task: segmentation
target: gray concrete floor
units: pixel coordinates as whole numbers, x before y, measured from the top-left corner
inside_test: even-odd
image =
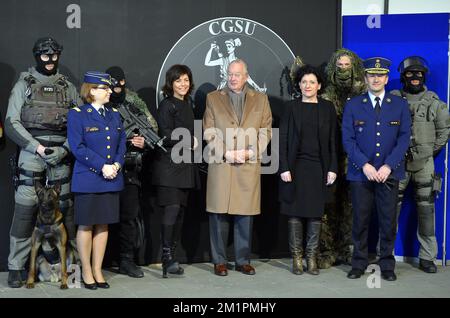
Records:
[[[112,287],[108,290],[87,290],[83,288],[75,288],[67,290],[59,290],[59,283],[37,282],[35,289],[29,290],[23,287],[19,289],[12,289],[7,287],[7,272],[0,273],[0,298],[107,298],[116,297],[139,298],[181,298],[267,298],[312,298],[331,297],[360,298],[390,298],[395,297],[406,298],[417,297],[421,298],[450,297],[450,267],[439,267],[437,274],[425,274],[414,266],[406,263],[397,263],[396,273],[399,279],[395,282],[389,282],[382,280],[380,288],[368,288],[366,283],[369,273],[357,280],[346,279],[346,273],[351,269],[347,266],[340,266],[321,271],[320,276],[313,276],[306,273],[300,276],[293,275],[290,271],[291,259],[274,259],[272,260],[256,260],[251,263],[256,269],[256,276],[248,276],[236,271],[229,271],[229,275],[225,277],[218,277],[212,273],[213,268],[212,264],[204,263],[189,265],[182,265],[185,269],[185,275],[177,277],[173,275],[166,279],[162,279],[160,267],[153,265],[143,268],[146,277],[140,279],[136,279],[105,270],[105,277]]]

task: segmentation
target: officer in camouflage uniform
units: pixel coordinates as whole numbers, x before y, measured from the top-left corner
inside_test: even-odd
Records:
[[[144,149],[144,138],[137,135],[127,141],[127,149],[124,168],[125,189],[121,192],[120,205],[119,243],[120,255],[119,272],[134,278],[140,278],[144,276],[143,272],[135,263],[135,239],[138,234],[138,227],[141,197],[140,199],[141,189],[140,173],[142,169]],[[105,71],[115,80],[113,91],[110,97],[110,102],[107,106],[118,108],[120,112],[124,111],[128,112],[139,113],[147,118],[148,127],[157,133],[158,129],[157,122],[150,113],[145,103],[137,94],[126,87],[125,74],[121,67],[114,66]],[[126,136],[133,136],[134,132],[126,131]]]
[[[66,77],[58,73],[58,64],[63,47],[53,39],[48,37],[37,40],[33,48],[33,53],[37,63],[35,67],[31,67],[27,72],[23,72],[11,92],[5,122],[5,130],[7,134],[18,146],[20,150],[18,161],[19,180],[16,185],[14,217],[10,231],[10,253],[8,259],[8,285],[13,288],[21,287],[23,283],[22,278],[25,264],[28,259],[31,247],[31,236],[36,220],[38,199],[34,187],[35,180],[41,180],[49,185],[61,184],[60,208],[64,216],[64,223],[68,233],[68,237],[71,247],[76,248],[75,236],[76,232],[73,217],[72,199],[70,193],[70,178],[71,166],[67,156],[69,152],[66,136],[66,114],[70,108],[81,102],[76,89],[73,84],[68,81]]]
[[[352,254],[351,248],[352,244],[352,216],[351,201],[349,195],[349,186],[345,176],[346,172],[346,156],[342,144],[339,138],[337,150],[338,156],[338,176],[336,181],[336,185],[333,190],[333,200],[326,204],[322,225],[319,247],[318,266],[323,269],[331,267],[337,261],[350,263]],[[341,48],[336,51],[330,59],[326,67],[326,72],[328,84],[322,97],[332,102],[335,106],[338,119],[338,126],[339,132],[337,136],[341,135],[342,118],[344,106],[348,99],[366,92],[366,87],[364,79],[364,68],[361,59],[353,52],[345,48]]]
[[[437,273],[437,268],[434,263],[437,255],[437,243],[435,235],[435,209],[434,202],[436,192],[440,192],[440,176],[435,174],[434,165],[434,158],[445,145],[448,140],[450,129],[450,123],[449,112],[446,104],[440,100],[436,93],[428,90],[425,85],[426,75],[429,71],[425,60],[418,56],[411,56],[401,62],[398,69],[401,74],[402,90],[395,90],[390,93],[407,98],[413,122],[411,140],[406,162],[406,178],[400,182],[399,189],[398,216],[400,212],[404,192],[409,182],[413,183],[418,216],[418,239],[420,243],[419,257],[420,259],[419,268],[427,273]]]

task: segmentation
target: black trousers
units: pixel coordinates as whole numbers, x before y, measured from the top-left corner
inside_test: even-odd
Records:
[[[135,240],[137,233],[137,228],[135,220],[139,214],[140,208],[140,187],[132,184],[126,184],[124,190],[120,194],[120,213],[119,238],[120,258],[134,259],[135,245]]]
[[[379,264],[381,271],[394,270],[395,266],[395,259],[393,255],[397,227],[396,222],[396,206],[398,198],[398,191],[399,181],[392,179],[388,179],[387,183],[380,183],[368,181],[350,181],[353,212],[353,220],[352,237],[354,246],[354,250],[352,260],[352,268],[360,269],[364,271],[368,265],[368,233],[373,207],[375,206],[379,222],[380,250],[380,257]]]

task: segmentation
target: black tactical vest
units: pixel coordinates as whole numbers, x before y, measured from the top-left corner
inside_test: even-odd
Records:
[[[30,75],[23,79],[27,82],[26,99],[21,111],[21,124],[27,129],[39,129],[55,131],[61,131],[66,130],[67,122],[67,114],[72,105],[72,103],[68,96],[68,84],[65,77],[61,77],[56,83],[51,84],[38,82],[34,76]]]

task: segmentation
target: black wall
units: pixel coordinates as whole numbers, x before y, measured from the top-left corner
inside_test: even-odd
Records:
[[[83,73],[88,70],[103,70],[112,65],[121,65],[126,71],[128,83],[136,90],[147,103],[152,112],[155,108],[155,88],[161,66],[170,49],[186,32],[203,22],[219,17],[232,16],[247,18],[265,25],[278,34],[290,47],[295,55],[299,55],[308,63],[319,65],[327,61],[331,53],[339,46],[340,22],[340,1],[281,0],[277,1],[239,0],[216,1],[202,0],[141,0],[99,0],[95,1],[53,0],[44,1],[32,0],[3,0],[0,15],[0,28],[2,32],[0,43],[0,111],[3,121],[7,111],[9,93],[20,73],[35,64],[31,51],[34,42],[37,38],[49,35],[55,37],[64,47],[60,65],[60,72],[68,76],[78,88]],[[287,255],[286,220],[278,215],[277,194],[277,180],[275,176],[263,176],[262,215],[255,218],[254,251],[257,257],[266,258]],[[183,231],[181,256],[185,262],[209,261],[209,241],[207,216],[204,210],[204,193],[200,191],[194,195],[196,204],[187,212]],[[15,145],[8,139],[0,154],[0,270],[6,269],[9,246],[9,229],[13,215],[14,191],[10,181],[8,159],[15,151]],[[145,185],[143,199],[149,239],[146,250],[142,251],[141,262],[155,262],[158,255],[160,212],[152,208],[151,186]],[[71,13],[66,13],[67,7],[74,2],[81,7],[81,28],[68,29],[66,22]],[[274,116],[278,118],[279,112],[274,109]]]

